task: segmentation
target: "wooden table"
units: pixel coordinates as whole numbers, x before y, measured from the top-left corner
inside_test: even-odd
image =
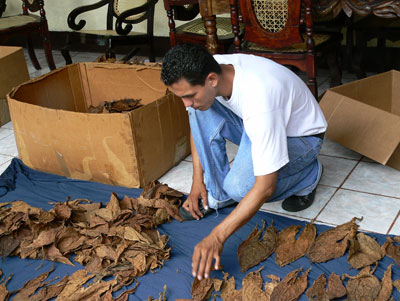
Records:
[[[330,14],[336,17],[342,9],[349,18],[353,13],[363,16],[373,14],[379,17],[388,18],[400,17],[400,0],[315,0],[315,6],[317,14],[324,15]],[[216,15],[227,13],[230,13],[230,9],[229,0],[199,0],[200,13],[203,18],[207,35],[207,49],[212,53],[216,53],[217,47],[216,24]]]

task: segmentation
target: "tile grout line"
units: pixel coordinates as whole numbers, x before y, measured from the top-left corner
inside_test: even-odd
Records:
[[[340,187],[337,187],[335,191],[326,203],[321,209],[318,213],[314,218],[314,220],[318,220],[317,219],[324,209],[325,209],[332,199],[336,194],[342,187],[343,185],[347,180],[350,176],[354,170],[360,163],[362,159],[361,157],[358,161],[345,178],[339,186]]]
[[[397,220],[400,214],[400,209],[397,214],[389,228],[387,232],[386,231],[386,235],[390,235],[389,234]]]

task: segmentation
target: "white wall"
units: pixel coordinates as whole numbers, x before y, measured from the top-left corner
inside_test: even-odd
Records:
[[[98,0],[89,0],[85,1],[79,0],[45,0],[45,9],[48,22],[50,31],[71,31],[67,24],[67,15],[75,8],[80,6],[98,2]],[[99,9],[80,15],[77,20],[83,19],[87,21],[85,29],[96,30],[105,29],[106,23],[106,6]],[[154,31],[155,36],[168,36],[169,29],[168,26],[168,20],[165,9],[164,10],[163,0],[159,0],[156,5]],[[22,0],[7,0],[7,5],[6,10],[3,16],[18,14],[22,12]],[[145,32],[146,30],[146,22],[142,22],[134,27],[134,31]],[[177,25],[181,24],[178,21]]]

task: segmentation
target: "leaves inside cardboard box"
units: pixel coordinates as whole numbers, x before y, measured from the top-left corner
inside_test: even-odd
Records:
[[[95,107],[91,106],[88,108],[88,112],[91,113],[119,113],[128,112],[138,108],[142,106],[141,102],[140,104],[141,99],[124,98],[119,100],[106,101],[102,104],[99,105]]]
[[[23,258],[42,259],[73,265],[69,258],[75,254],[74,260],[84,266],[86,270],[69,277],[66,288],[71,287],[78,282],[80,286],[89,279],[87,273],[91,273],[90,278],[95,277],[95,291],[103,293],[110,289],[117,291],[123,286],[131,284],[137,277],[162,266],[164,261],[170,258],[170,249],[167,244],[169,239],[157,231],[156,227],[174,217],[181,221],[178,212],[178,208],[181,204],[180,198],[182,194],[159,183],[153,183],[145,189],[138,199],[126,197],[121,202],[114,193],[105,207],[85,199],[68,200],[64,203],[58,203],[49,212],[33,207],[22,201],[13,202],[10,208],[0,207],[0,253],[2,257],[13,255]],[[94,296],[94,291],[80,291],[76,300]],[[24,288],[16,296],[24,294],[21,300],[36,291],[37,287],[31,291]],[[46,294],[52,294],[60,289],[60,285],[46,288]],[[114,282],[103,283],[102,279],[110,275],[114,276]],[[64,288],[59,299],[65,296],[65,300],[72,300]],[[1,288],[1,294],[7,294],[4,284]],[[34,280],[41,284],[41,277]],[[70,292],[78,290],[72,287]]]

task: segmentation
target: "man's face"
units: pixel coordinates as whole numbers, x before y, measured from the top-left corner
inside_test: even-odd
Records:
[[[215,96],[215,89],[211,80],[207,77],[206,81],[204,86],[198,85],[192,85],[188,83],[184,78],[175,83],[170,86],[170,90],[176,95],[182,98],[185,107],[191,107],[202,111],[206,110],[212,106]]]

